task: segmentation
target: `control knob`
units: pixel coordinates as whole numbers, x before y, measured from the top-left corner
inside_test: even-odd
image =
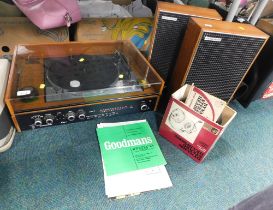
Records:
[[[147,111],[149,108],[147,104],[146,103],[142,103],[140,107],[141,111]]]
[[[42,124],[42,119],[40,117],[36,117],[38,118],[35,118],[34,123],[35,126],[41,126]]]
[[[75,113],[71,111],[70,110],[67,114],[67,117],[68,121],[74,121],[76,116],[75,117]]]
[[[77,113],[77,115],[80,120],[84,120],[86,116],[85,111],[83,110],[79,110]]]
[[[46,114],[44,118],[46,123],[46,124],[51,125],[52,125],[54,120],[54,116],[50,114],[47,115]]]

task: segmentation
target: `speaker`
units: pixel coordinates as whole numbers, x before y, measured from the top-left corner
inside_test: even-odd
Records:
[[[185,33],[188,22],[190,17],[195,17],[206,18],[210,19],[221,20],[222,18],[215,10],[211,9],[192,6],[185,5],[181,5],[165,2],[158,1],[155,17],[154,26],[153,31],[151,37],[151,45],[149,53],[148,60],[166,82],[172,73],[179,50],[182,41]]]
[[[189,22],[182,46],[180,50],[176,65],[171,81],[171,92],[175,91],[185,83],[190,84],[194,83],[195,86],[225,101],[230,102],[243,79],[266,42],[269,36],[252,25],[239,23],[218,21],[198,18],[192,18]]]
[[[247,88],[244,92],[238,89],[237,93],[243,92],[243,94],[238,94],[237,100],[246,108],[248,107],[251,102],[260,99],[265,99],[273,97],[273,53],[272,55],[273,49],[273,19],[261,19],[256,26],[260,29],[266,33],[270,35],[270,37],[253,65],[246,76],[243,81]]]

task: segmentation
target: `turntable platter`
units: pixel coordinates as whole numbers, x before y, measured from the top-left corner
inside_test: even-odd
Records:
[[[51,85],[55,88],[73,92],[78,91],[82,91],[99,89],[106,88],[110,86],[118,80],[119,70],[115,62],[113,55],[106,55],[100,56],[96,55],[92,56],[83,55],[85,56],[76,56],[70,57],[54,58],[46,59],[45,66],[46,74],[46,78]]]
[[[116,50],[116,53],[103,55],[80,55],[63,57],[53,58],[46,58],[44,66],[45,70],[46,101],[57,101],[76,98],[87,97],[91,97],[101,95],[105,95],[129,92],[143,91],[131,69],[125,56]]]

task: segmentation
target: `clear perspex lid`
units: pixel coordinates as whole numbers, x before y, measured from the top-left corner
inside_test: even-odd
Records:
[[[95,41],[85,43],[79,42],[33,45],[19,45],[15,50],[6,98],[13,108],[15,113],[51,108],[55,107],[88,103],[98,103],[110,100],[116,100],[156,95],[160,95],[164,84],[164,82],[147,61],[144,57],[130,41],[112,41],[102,42]]]

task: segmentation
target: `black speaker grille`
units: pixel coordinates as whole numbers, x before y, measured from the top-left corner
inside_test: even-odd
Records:
[[[150,62],[165,81],[170,75],[174,67],[181,43],[185,33],[188,21],[189,21],[189,16],[178,14],[171,13],[167,12],[160,12],[159,14],[156,34],[155,36],[151,58]],[[163,18],[166,17],[175,18],[172,20],[167,20]]]
[[[186,81],[187,85],[193,83],[198,87],[211,94],[226,101],[230,99],[239,83],[262,46],[265,40],[261,38],[248,37],[228,34],[214,33],[204,33],[199,45],[188,74]]]

